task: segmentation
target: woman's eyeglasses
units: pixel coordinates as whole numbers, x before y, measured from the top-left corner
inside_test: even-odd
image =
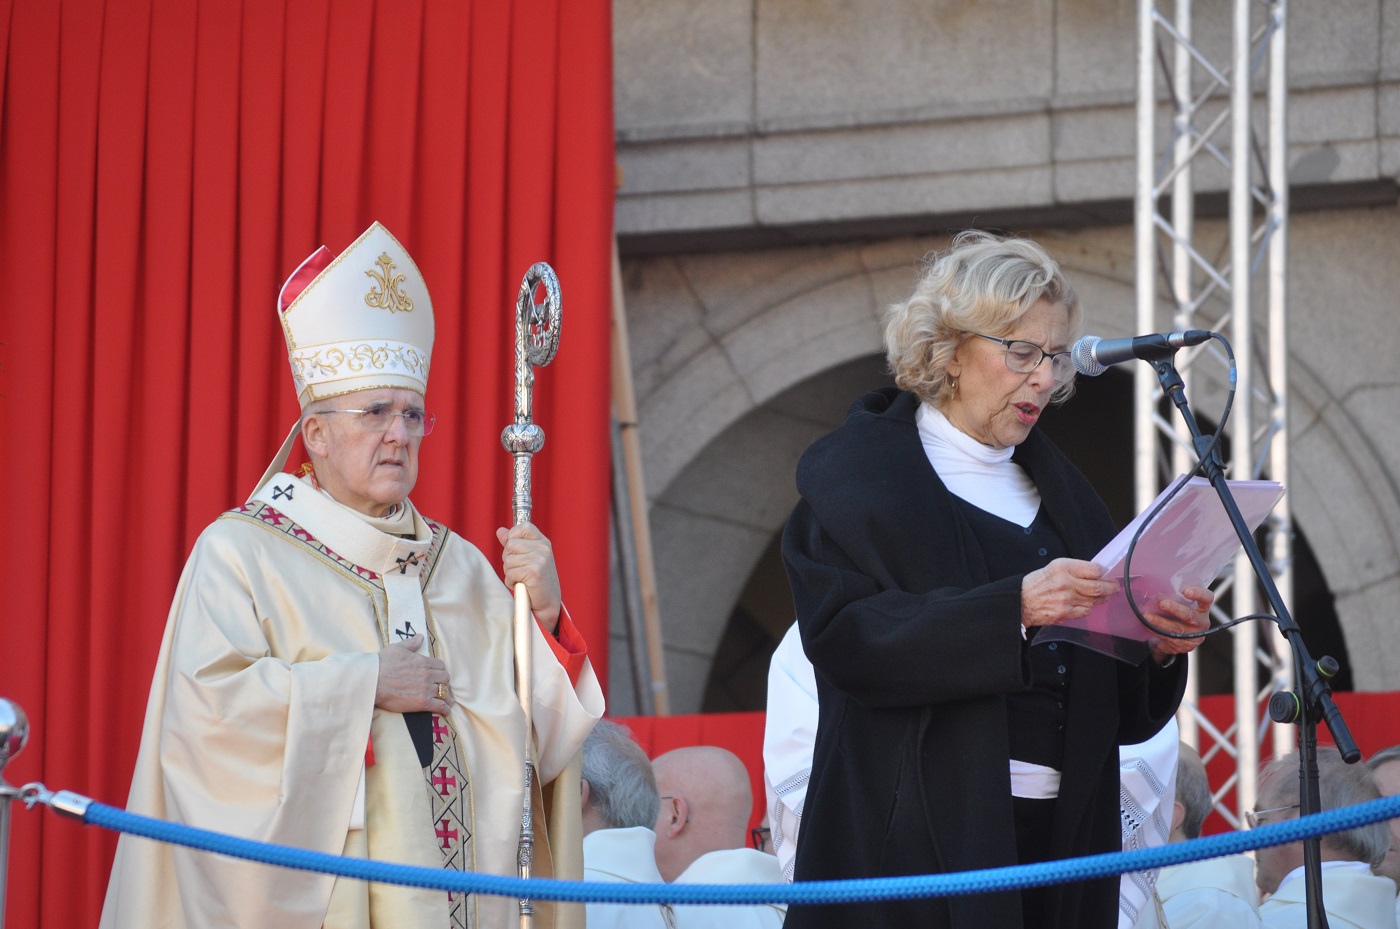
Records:
[[[1021,340],[1009,340],[977,333],[970,334],[1004,346],[1005,350],[1005,363],[1008,369],[1015,373],[1030,373],[1036,369],[1044,359],[1050,359],[1052,376],[1056,382],[1063,383],[1074,377],[1075,371],[1070,350],[1055,353],[1047,352],[1033,342]]]

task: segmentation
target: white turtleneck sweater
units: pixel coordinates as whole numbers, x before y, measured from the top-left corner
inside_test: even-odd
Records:
[[[932,466],[949,490],[972,505],[1023,527],[1033,522],[1040,506],[1040,496],[1028,474],[1011,460],[1015,448],[996,449],[985,445],[960,430],[936,407],[923,402],[916,413],[916,422],[921,443]]]
[[[1014,448],[995,449],[985,445],[960,430],[937,408],[925,402],[917,410],[915,419],[922,446],[932,466],[949,491],[974,506],[1023,527],[1031,525],[1040,507],[1040,495],[1028,474],[1011,460]],[[1058,796],[1060,772],[1052,768],[1012,759],[1010,765],[1013,796],[1035,799],[1047,799]]]

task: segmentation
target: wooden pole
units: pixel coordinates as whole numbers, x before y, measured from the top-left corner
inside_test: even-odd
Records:
[[[650,671],[650,686],[655,715],[669,716],[669,699],[666,678],[663,644],[657,598],[654,564],[639,438],[637,432],[637,416],[617,241],[614,237],[612,248],[612,387],[613,401],[620,428],[632,529],[635,547]]]

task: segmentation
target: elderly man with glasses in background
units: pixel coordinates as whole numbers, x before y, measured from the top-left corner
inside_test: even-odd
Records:
[[[531,688],[538,781],[547,784],[564,768],[602,713],[602,695],[580,635],[564,611],[550,542],[530,523],[498,531],[505,584],[479,549],[418,512],[408,497],[417,480],[419,447],[435,423],[424,404],[434,333],[432,306],[418,267],[391,234],[376,222],[337,258],[320,248],[284,284],[278,307],[302,415],[248,503],[222,514],[197,540],[176,593],[153,680],[129,807],[137,812],[252,839],[337,854],[454,870],[514,874],[523,799],[525,718],[515,690],[510,585],[524,584],[535,619]],[[372,883],[243,862],[122,836],[103,914],[103,927],[427,927],[502,926],[515,916],[515,900]],[[281,471],[297,434],[312,461],[294,473]],[[550,874],[548,846],[542,833],[535,842],[535,875]]]
[[[1323,897],[1327,919],[1332,929],[1396,929],[1395,883],[1374,873],[1385,857],[1390,840],[1387,824],[1380,822],[1322,836],[1320,843]],[[1257,849],[1256,885],[1265,898],[1260,907],[1261,922],[1266,929],[1303,929],[1308,926],[1302,841]],[[1296,751],[1263,767],[1260,775],[1256,809],[1247,817],[1251,828],[1297,817],[1299,809],[1299,757]],[[1334,747],[1318,747],[1319,785],[1322,811],[1354,806],[1380,797],[1370,771],[1363,765],[1346,765]]]
[[[1366,764],[1381,795],[1386,798],[1400,793],[1400,745],[1393,745],[1377,752],[1367,759]],[[1389,878],[1400,887],[1400,817],[1388,821],[1391,842],[1389,851],[1380,866],[1375,869],[1378,875]],[[1400,896],[1397,896],[1396,904],[1397,922],[1400,922]]]

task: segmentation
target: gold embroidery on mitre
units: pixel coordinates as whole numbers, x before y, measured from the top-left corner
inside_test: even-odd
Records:
[[[396,265],[387,253],[381,254],[375,263],[383,269],[383,274],[371,268],[364,273],[376,282],[365,296],[365,301],[368,306],[388,309],[391,313],[400,311],[409,312],[415,308],[412,299],[399,288],[406,279],[406,274],[392,274]]]
[[[399,372],[426,381],[429,364],[428,355],[401,343],[384,343],[377,345],[363,343],[356,345],[347,345],[304,349],[291,354],[290,359],[294,377],[301,383],[341,377],[343,368],[352,373],[360,373],[370,369],[392,373]]]

